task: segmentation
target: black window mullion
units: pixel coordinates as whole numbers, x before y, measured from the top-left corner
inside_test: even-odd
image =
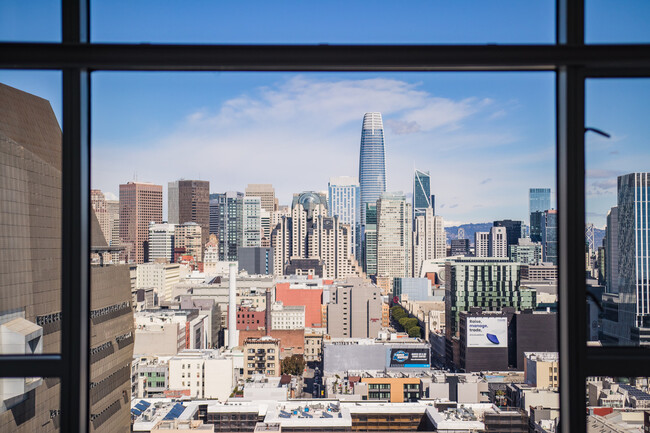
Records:
[[[90,187],[89,104],[89,72],[85,69],[77,67],[63,69],[62,188],[62,321],[61,352],[63,363],[61,375],[61,431],[81,433],[89,432],[90,335]],[[62,0],[62,40],[64,44],[88,44],[89,26],[88,13],[90,0]]]
[[[584,94],[584,76],[580,67],[564,66],[559,68],[557,75],[557,185],[558,231],[558,309],[559,321],[558,332],[560,375],[560,424],[563,432],[586,432],[585,374],[586,344],[586,292],[584,272]]]

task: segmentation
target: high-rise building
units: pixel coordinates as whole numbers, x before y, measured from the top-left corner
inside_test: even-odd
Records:
[[[261,245],[262,234],[261,217],[261,201],[259,197],[244,196],[242,200],[242,229],[241,246],[246,247],[260,247]]]
[[[557,240],[558,236],[557,232],[558,228],[557,219],[557,211],[552,209],[544,212],[541,221],[541,237],[543,261],[546,262],[550,262],[557,266],[558,260]]]
[[[245,190],[245,197],[259,197],[261,201],[261,208],[267,212],[271,213],[277,210],[278,206],[278,200],[275,196],[275,190],[271,184],[248,184]]]
[[[162,223],[162,186],[150,183],[134,182],[119,185],[120,214],[120,244],[125,247],[126,261],[140,264],[146,262],[148,251],[149,222]]]
[[[469,255],[469,245],[470,247],[469,239],[451,239],[451,247],[450,256],[465,256]]]
[[[171,224],[180,224],[179,207],[179,190],[178,185],[179,181],[168,182],[168,222]]]
[[[650,255],[650,244],[647,240],[647,234],[650,227],[647,210],[650,205],[650,173],[635,172],[618,177],[618,198],[617,202],[618,214],[618,279],[620,284],[618,288],[620,301],[618,317],[618,323],[622,325],[627,332],[619,337],[619,344],[649,344],[650,326],[650,283],[648,277],[650,270],[648,259]]]
[[[0,83],[0,215],[0,239],[12,248],[10,253],[0,255],[0,267],[3,271],[0,280],[0,355],[31,355],[61,352],[61,266],[62,164],[61,131],[49,101]],[[133,357],[133,318],[128,266],[113,265],[99,266],[90,267],[90,315],[93,319],[90,340],[90,360],[89,423],[93,432],[128,432],[130,428],[130,407],[127,403],[131,398],[131,361]],[[61,388],[59,379],[32,377],[0,378],[0,432],[51,432],[60,430],[61,416]],[[94,212],[90,212],[90,240],[92,249],[100,254],[107,244]]]
[[[536,242],[542,242],[542,221],[544,218],[544,211],[535,211],[530,214],[530,235],[531,241]]]
[[[490,254],[489,245],[490,232],[475,232],[474,251],[474,257],[489,257]]]
[[[168,222],[171,224],[183,224],[187,222],[192,222],[196,223],[201,227],[202,235],[201,241],[203,245],[207,242],[209,234],[210,215],[209,202],[209,182],[197,180],[180,180],[168,183]]]
[[[316,274],[324,278],[338,278],[363,275],[355,258],[350,253],[351,229],[349,225],[341,223],[338,217],[327,216],[327,201],[324,194],[313,192],[304,192],[299,194],[294,194],[290,216],[283,216],[273,230],[271,238],[273,250],[274,270],[274,275],[292,274],[298,270],[302,273],[310,273],[307,269],[313,269],[315,265],[319,270]]]
[[[373,276],[377,275],[377,207],[376,203],[366,203],[366,223],[365,227],[363,255],[364,255],[364,271],[369,276]]]
[[[493,226],[490,231],[489,238],[489,257],[508,257],[508,250],[507,233],[505,227],[497,227]]]
[[[377,275],[381,277],[395,278],[400,277],[410,277],[412,273],[412,252],[411,248],[412,236],[412,215],[411,204],[406,202],[406,198],[402,192],[395,193],[383,193],[377,203]]]
[[[551,209],[551,202],[550,198],[551,192],[550,188],[529,188],[529,214],[532,214],[534,212],[543,212],[547,210]]]
[[[360,221],[361,217],[360,200],[359,183],[357,179],[353,177],[343,176],[330,178],[328,186],[328,198],[329,212],[330,216],[337,216],[340,222],[350,226],[352,235],[350,244],[351,248],[350,253],[358,260],[360,260],[360,238],[361,226]]]
[[[507,236],[507,242],[508,246],[517,245],[518,241],[522,237],[522,229],[523,221],[515,221],[507,219],[508,220],[502,220],[494,221],[493,226],[496,227],[505,227]]]
[[[429,207],[421,210],[421,214],[415,217],[414,221],[413,242],[413,275],[420,275],[420,268],[423,261],[428,260],[446,257],[446,234],[444,228],[444,222],[442,217],[433,215],[433,209]]]
[[[604,241],[605,245],[605,269],[606,291],[610,293],[618,293],[618,289],[619,283],[618,279],[619,253],[618,232],[619,228],[618,219],[618,207],[613,206],[608,213],[606,229]]]
[[[159,223],[151,222],[149,226],[148,257],[149,262],[165,261],[169,262],[173,262],[174,254],[175,224]]]
[[[105,200],[108,217],[110,224],[110,236],[107,237],[106,240],[109,246],[116,246],[120,244],[119,233],[119,200]]]
[[[240,192],[229,191],[224,193],[210,194],[210,223],[211,231],[215,229],[219,245],[219,258],[223,261],[237,261],[237,247],[242,246],[243,222],[243,200],[244,194]]]
[[[367,203],[374,204],[386,190],[385,160],[384,141],[384,133],[381,113],[377,112],[364,113],[361,137],[359,167],[360,196],[361,216],[361,224],[365,226],[366,220],[365,210]]]
[[[97,189],[92,189],[90,197],[91,201],[91,206],[97,218],[103,235],[109,243],[112,235],[112,228],[110,220],[105,197],[102,191]]]
[[[412,206],[414,219],[423,214],[428,207],[433,209],[433,205],[432,201],[433,197],[430,193],[430,173],[415,169],[413,181],[413,201]]]
[[[186,222],[175,227],[175,240],[174,244],[176,250],[180,249],[184,249],[184,255],[189,255],[193,257],[196,262],[203,262],[203,240],[202,227],[198,224],[194,222]]]

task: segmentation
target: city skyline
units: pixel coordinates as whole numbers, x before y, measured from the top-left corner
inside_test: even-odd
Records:
[[[444,216],[447,226],[508,218],[527,221],[528,187],[554,187],[554,152],[552,80],[540,79],[544,74],[390,74],[391,80],[383,80],[389,74],[369,74],[356,80],[340,80],[347,74],[249,74],[245,80],[238,74],[219,76],[226,85],[239,83],[234,92],[243,98],[221,97],[220,112],[210,118],[210,112],[191,111],[193,105],[208,107],[203,103],[219,94],[209,92],[201,98],[197,94],[200,86],[215,84],[210,74],[125,74],[103,73],[94,81],[94,95],[103,102],[93,99],[93,187],[107,193],[107,199],[117,199],[119,183],[135,179],[164,185],[165,196],[167,182],[179,178],[209,180],[214,192],[233,190],[243,191],[247,183],[260,182],[273,183],[282,204],[288,204],[293,191],[290,180],[259,176],[268,169],[258,163],[241,165],[238,175],[228,171],[229,160],[247,161],[243,151],[252,143],[262,143],[255,153],[266,157],[275,147],[256,137],[262,132],[267,135],[264,108],[271,110],[274,98],[292,108],[275,127],[276,131],[287,125],[273,141],[279,149],[292,153],[308,142],[308,150],[326,150],[324,164],[312,165],[310,182],[297,189],[326,191],[329,177],[358,173],[359,118],[382,95],[380,85],[395,84],[397,89],[388,89],[388,94],[403,102],[411,90],[420,98],[418,107],[431,101],[459,106],[450,94],[459,94],[443,88],[465,84],[463,96],[476,93],[487,98],[502,95],[511,96],[512,106],[504,113],[495,97],[478,113],[463,114],[459,120],[425,131],[404,133],[402,118],[407,119],[417,112],[417,108],[387,108],[386,121],[388,144],[386,148],[388,191],[402,191],[411,196],[411,171],[416,160],[419,168],[432,171],[432,193],[437,196],[436,212]],[[615,176],[632,171],[644,171],[650,152],[647,145],[648,126],[627,114],[630,109],[642,113],[646,97],[650,97],[650,80],[587,81],[588,124],[600,126],[613,136],[609,139],[590,133],[586,134],[587,210],[586,220],[599,228],[604,227],[608,210],[616,203]],[[292,129],[287,126],[298,121],[296,112],[312,113],[317,103],[304,105],[306,96],[312,96],[319,85],[322,89],[338,89],[337,96],[322,101],[326,107],[347,91],[365,92],[367,103],[356,101],[354,106],[344,105],[345,110],[328,110],[329,115],[340,117],[327,132],[321,127],[312,133],[302,134],[317,118],[310,115],[304,128]],[[242,109],[231,115],[228,142],[247,143],[244,147],[234,144],[218,154],[231,157],[222,162],[211,158],[196,159],[193,165],[187,162],[192,153],[178,151],[178,142],[197,140],[196,151],[210,150],[212,142],[222,140],[215,122],[230,107],[243,102],[248,108],[257,106],[266,101],[254,114],[263,118],[255,121],[253,128],[242,127]],[[0,80],[49,100],[60,123],[60,73],[36,71],[1,71]],[[524,134],[508,144],[484,130],[485,125],[504,126]],[[183,104],[166,104],[145,82],[176,88],[174,100]],[[135,97],[127,103],[112,93],[115,85]],[[549,128],[523,126],[543,115]],[[286,169],[294,162],[279,157],[268,164]],[[432,141],[444,143],[423,153],[422,143]],[[532,99],[546,100],[549,109],[540,111],[539,102],[530,107]],[[241,86],[242,82],[260,84],[247,93]],[[618,113],[605,109],[610,105],[630,107]],[[191,86],[178,79],[190,76],[195,80]],[[300,77],[305,77],[302,90],[290,87],[300,82]],[[437,87],[448,94],[429,93]],[[148,161],[164,159],[161,167]],[[547,86],[548,95],[544,96],[539,85]],[[531,179],[526,185],[519,186],[520,179]],[[102,76],[110,76],[109,82],[102,83]],[[170,167],[169,162],[178,162],[177,167]],[[191,118],[199,122],[194,129]]]

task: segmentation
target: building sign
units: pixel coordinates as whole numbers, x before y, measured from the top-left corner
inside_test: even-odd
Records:
[[[430,352],[428,348],[394,348],[389,350],[389,358],[387,364],[390,368],[430,368]]]
[[[467,317],[467,347],[507,347],[507,317]]]

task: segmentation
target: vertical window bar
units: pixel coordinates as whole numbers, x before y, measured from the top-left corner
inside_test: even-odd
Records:
[[[557,183],[559,264],[558,268],[559,286],[559,301],[558,305],[559,321],[558,333],[560,372],[560,420],[562,432],[586,432],[585,373],[586,343],[586,292],[584,272],[584,123],[584,76],[581,68],[570,66],[561,66],[557,74]]]
[[[559,300],[558,304],[559,322],[558,331],[560,374],[560,428],[562,432],[586,432],[585,372],[586,346],[586,286],[584,274],[584,244],[585,192],[584,141],[584,73],[578,66],[559,66],[556,79],[557,159],[558,253],[558,289]],[[556,44],[584,47],[584,0],[556,0]]]
[[[90,241],[89,228],[90,214],[89,191],[90,184],[89,125],[89,77],[87,69],[69,68],[63,70],[62,201],[62,349],[63,368],[61,380],[61,432],[87,432],[89,425],[89,351],[90,345],[89,322],[90,300],[89,286],[90,264]],[[62,0],[62,43],[76,44],[88,42],[88,0]]]

